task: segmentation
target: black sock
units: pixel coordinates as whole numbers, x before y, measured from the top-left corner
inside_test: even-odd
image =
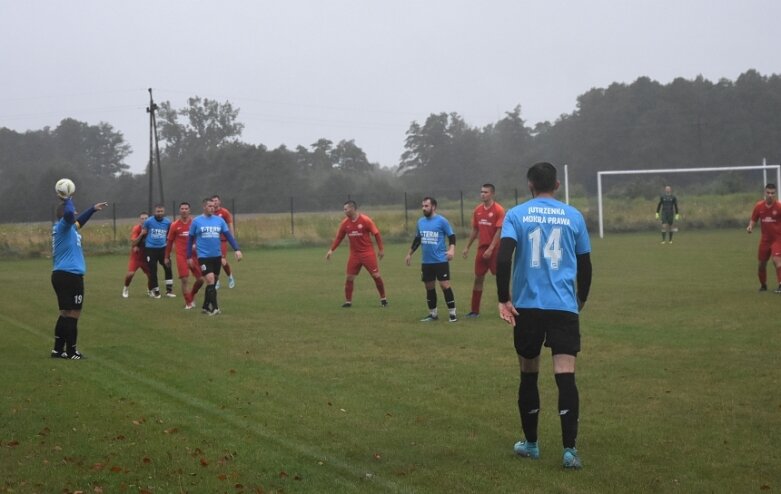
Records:
[[[426,292],[428,308],[431,310],[433,310],[437,308],[437,295],[436,290],[437,289],[433,288],[431,289],[427,289]]]
[[[64,352],[66,342],[65,333],[65,317],[60,315],[55,326],[54,351],[60,354]]]
[[[453,292],[452,288],[448,288],[443,290],[444,295],[447,306],[449,309],[453,309],[457,306],[455,306],[455,301]]]
[[[522,372],[521,377],[518,394],[518,406],[522,427],[526,441],[531,442],[537,442],[538,419],[539,415],[540,401],[539,392],[537,383],[538,379],[538,373]]]
[[[666,233],[664,232],[661,233],[662,237],[662,238],[663,243],[666,239]]]
[[[565,448],[575,448],[578,430],[579,410],[579,397],[574,373],[563,373],[554,375],[559,392],[559,398],[558,403],[562,433],[562,443]]]
[[[208,285],[206,289],[206,296],[207,306],[211,308],[212,311],[218,309],[217,300],[217,291],[215,285]]]
[[[72,355],[75,353],[77,344],[77,335],[78,331],[77,327],[78,319],[69,317],[64,317],[63,328],[63,332],[65,340],[66,346],[65,345],[68,355]]]
[[[670,243],[671,242],[673,237],[673,233],[671,230],[668,234],[669,238]]]

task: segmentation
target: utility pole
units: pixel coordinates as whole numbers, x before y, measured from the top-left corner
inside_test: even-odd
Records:
[[[150,102],[146,110],[149,115],[149,164],[147,169],[149,180],[148,211],[152,213],[154,204],[153,199],[155,156],[157,163],[157,172],[159,189],[160,195],[159,204],[164,204],[163,184],[161,167],[160,154],[156,121],[156,112],[158,108],[157,104],[153,101],[152,88],[149,88]]]

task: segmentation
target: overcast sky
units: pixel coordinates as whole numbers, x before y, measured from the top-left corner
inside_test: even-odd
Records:
[[[594,87],[605,87],[613,82],[630,83],[642,75],[666,84],[677,77],[733,80],[751,67],[764,75],[781,74],[781,0],[592,0],[586,1],[526,0],[343,0],[215,1],[131,0],[0,0],[0,125],[20,132],[56,126],[66,116],[92,124],[108,121],[135,149],[127,161],[134,173],[142,172],[148,159],[148,88],[153,88],[156,101],[170,101],[176,109],[186,106],[187,97],[198,96],[229,102],[240,109],[239,120],[246,125],[241,140],[270,147],[308,145],[323,137],[333,140],[352,139],[366,152],[370,161],[394,167],[403,151],[405,133],[412,121],[423,122],[430,113],[459,112],[471,126],[493,123],[518,104],[529,126],[575,110],[577,96]]]

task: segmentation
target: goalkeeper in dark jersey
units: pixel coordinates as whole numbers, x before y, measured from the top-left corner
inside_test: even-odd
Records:
[[[662,226],[661,230],[662,238],[662,244],[666,243],[666,234],[669,234],[669,243],[672,244],[673,234],[673,230],[672,226],[675,219],[679,219],[679,211],[676,196],[672,194],[672,189],[670,186],[666,186],[664,190],[664,194],[660,196],[660,199],[656,209],[656,219],[661,219]]]

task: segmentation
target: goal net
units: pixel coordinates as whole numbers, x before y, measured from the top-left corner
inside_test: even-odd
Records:
[[[675,191],[681,191],[676,186],[665,182],[669,174],[718,172],[723,174],[730,173],[729,178],[737,177],[738,181],[746,184],[744,192],[753,193],[757,200],[761,199],[761,191],[767,182],[774,182],[781,187],[781,165],[769,165],[765,163],[761,165],[737,166],[714,166],[710,167],[655,169],[641,170],[613,170],[597,172],[597,184],[599,223],[599,238],[604,238],[605,234],[604,205],[603,178],[607,179],[619,175],[627,176],[632,175],[644,176],[648,179],[645,183],[633,184],[634,188],[643,187],[645,192],[649,192],[658,198],[662,191],[663,185],[673,185],[673,193],[679,197],[679,204],[685,211],[685,198],[682,202],[680,194]],[[747,220],[753,204],[745,204],[745,215]],[[625,200],[630,202],[632,198],[628,194]],[[744,176],[741,172],[752,172]],[[763,173],[756,173],[759,169]]]

